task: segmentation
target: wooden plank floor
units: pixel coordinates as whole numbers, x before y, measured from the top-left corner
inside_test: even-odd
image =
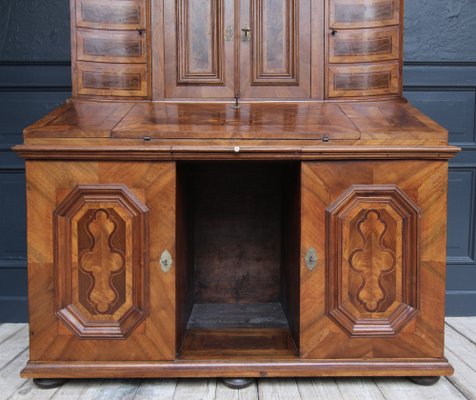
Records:
[[[89,380],[71,380],[61,387],[47,390],[38,389],[31,380],[22,379],[18,375],[28,359],[28,330],[26,324],[12,324],[6,323],[0,325],[0,400],[8,399],[101,400],[147,400],[151,399],[170,400],[247,400],[255,399],[278,400],[282,399],[365,400],[416,400],[433,399],[437,400],[464,399],[476,400],[476,317],[469,318],[447,318],[446,333],[446,355],[456,370],[452,377],[440,379],[438,383],[430,387],[418,386],[403,378],[329,379],[261,379],[251,386],[242,390],[231,390],[224,386],[220,380],[211,379],[149,380],[111,380],[107,379]]]

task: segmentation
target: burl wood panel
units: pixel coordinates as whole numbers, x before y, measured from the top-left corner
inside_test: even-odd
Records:
[[[80,61],[88,61],[114,63],[147,63],[147,33],[136,31],[116,31],[94,30],[83,29],[77,28],[77,59]]]
[[[302,358],[386,358],[443,357],[444,326],[447,164],[439,161],[340,161],[336,162],[307,162],[302,164],[301,275],[301,331],[300,350]],[[310,247],[316,248],[318,256],[317,266],[311,271],[305,266],[304,257]],[[353,329],[362,323],[367,324],[360,333]],[[356,321],[343,326],[344,318]],[[341,313],[336,320],[334,312],[338,307]],[[394,332],[383,334],[390,327]]]
[[[233,38],[225,38],[225,29],[233,30],[234,24],[234,2],[222,0],[215,1],[209,0],[179,0],[165,2],[164,7],[165,23],[165,97],[169,98],[218,97],[227,97],[231,98],[235,95],[234,86],[235,51]]]
[[[57,315],[79,338],[122,339],[128,336],[131,332],[148,314],[148,300],[146,296],[146,278],[148,274],[148,265],[144,256],[148,250],[148,209],[124,185],[78,185],[54,211],[55,282],[54,290],[56,295]]]
[[[241,4],[240,23],[242,28],[250,27],[249,40],[244,40],[242,33],[240,51],[240,96],[244,98],[309,98],[311,93],[310,82],[311,44],[310,26],[311,4],[309,0],[296,1],[274,0],[243,0]]]
[[[354,65],[329,65],[328,72],[328,97],[332,98],[339,97],[359,97],[381,95],[395,95],[399,93],[400,68],[398,62],[390,63],[381,63]]]
[[[398,60],[400,49],[400,39],[398,26],[397,27],[383,28],[352,30],[343,30],[337,31],[333,34],[329,32],[329,62],[334,63],[369,62],[379,61]]]
[[[29,293],[31,338],[30,343],[30,360],[35,361],[56,361],[79,360],[87,361],[172,360],[175,356],[175,282],[174,267],[165,274],[160,267],[160,254],[166,249],[175,257],[175,165],[171,162],[158,163],[136,162],[34,162],[26,163],[28,210]],[[74,312],[68,314],[69,324],[65,324],[63,315],[56,315],[59,307],[62,312],[69,303]],[[151,211],[146,214],[149,224],[147,233],[144,223],[145,207]],[[134,319],[134,310],[143,312],[144,317]],[[56,209],[57,230],[55,234],[53,213]],[[94,337],[88,337],[88,328],[95,330]],[[148,242],[148,251],[143,250]]]
[[[328,314],[352,336],[371,336],[394,335],[407,323],[416,312],[418,293],[418,256],[421,210],[395,185],[353,185],[327,209],[327,225],[328,233],[327,254],[328,258],[327,273],[329,295],[327,307]]]
[[[115,96],[138,97],[145,98],[148,94],[148,74],[147,65],[137,64],[103,64],[84,62],[77,62],[78,94],[82,95],[105,96]]]
[[[107,29],[142,29],[146,28],[146,0],[121,0],[117,1],[99,0],[76,0],[76,24],[78,27]]]
[[[242,104],[240,109],[235,111],[230,104],[188,104],[172,103],[164,104],[142,103],[136,105],[114,129],[112,133],[112,137],[131,138],[142,138],[146,136],[153,138],[170,139],[183,139],[187,138],[202,139],[250,139],[254,138],[265,139],[321,139],[325,137],[337,140],[346,139],[356,139],[360,137],[360,133],[336,104],[308,103],[275,103],[271,104],[255,103]]]
[[[328,16],[329,20],[329,26],[332,28],[359,28],[378,27],[398,24],[400,19],[400,0],[329,0]]]

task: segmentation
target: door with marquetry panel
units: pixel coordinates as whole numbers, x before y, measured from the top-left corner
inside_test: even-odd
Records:
[[[338,161],[334,162],[307,162],[302,164],[301,189],[301,308],[300,337],[301,355],[305,358],[379,358],[386,359],[408,357],[428,358],[443,357],[443,344],[445,268],[445,239],[441,232],[445,231],[447,168],[445,162],[433,161]]]
[[[59,361],[74,359],[80,361],[125,361],[170,360],[175,358],[175,278],[172,268],[175,251],[175,163],[115,162],[56,162],[28,161],[27,166],[27,200],[30,205],[28,232],[30,316],[31,332],[30,360]]]

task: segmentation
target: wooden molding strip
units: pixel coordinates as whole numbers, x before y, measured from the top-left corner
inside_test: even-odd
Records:
[[[206,159],[228,160],[241,159],[273,159],[320,160],[331,159],[335,160],[362,159],[419,159],[448,160],[455,156],[461,149],[453,146],[432,147],[370,146],[297,146],[170,146],[88,146],[81,147],[67,146],[16,145],[13,149],[20,157],[30,160],[34,159],[51,160],[132,160],[143,161],[195,159],[199,160]]]
[[[445,376],[453,374],[453,369],[445,357],[435,359],[405,360],[388,359],[363,361],[359,360],[350,360],[274,361],[265,362],[225,361],[208,362],[204,361],[141,362],[29,362],[20,375],[24,378],[124,378],[149,378],[192,377],[196,378],[215,377],[280,377],[355,376]]]

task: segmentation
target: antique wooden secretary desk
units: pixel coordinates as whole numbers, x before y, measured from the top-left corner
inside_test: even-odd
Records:
[[[288,376],[409,376],[424,384],[453,372],[444,355],[444,324],[447,162],[459,149],[448,146],[447,132],[402,99],[402,0],[71,0],[73,98],[24,131],[24,143],[14,149],[26,160],[28,216],[28,257],[31,359],[21,375],[36,378],[39,385],[58,384],[60,378],[93,377],[223,377],[236,386],[247,384],[244,378]]]

